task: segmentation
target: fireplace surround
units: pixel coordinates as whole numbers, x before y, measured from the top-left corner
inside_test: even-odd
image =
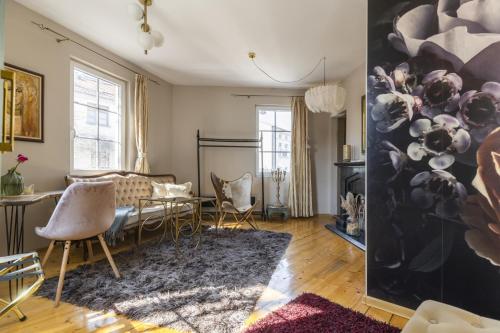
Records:
[[[345,210],[341,208],[340,201],[341,203],[340,195],[346,197],[347,193],[350,192],[355,196],[359,194],[365,195],[365,161],[352,161],[350,162],[339,162],[333,164],[338,168],[337,189],[338,193],[337,200],[337,213],[335,216],[335,223],[329,224],[325,226],[328,229],[351,243],[361,249],[365,251],[365,234],[364,225],[360,226],[361,232],[359,236],[352,236],[346,233],[347,217]]]

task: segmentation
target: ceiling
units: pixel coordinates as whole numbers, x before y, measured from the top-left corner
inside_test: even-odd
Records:
[[[257,55],[256,62],[273,76],[283,81],[294,80],[309,72],[323,55],[327,57],[326,72],[328,81],[340,80],[364,62],[366,51],[366,0],[155,0],[149,10],[149,22],[153,29],[161,31],[166,39],[162,48],[154,48],[145,56],[136,41],[137,23],[130,18],[127,11],[128,4],[138,0],[15,0],[19,3],[49,18],[108,50],[173,84],[184,85],[207,85],[261,87],[305,87],[324,80],[321,66],[306,80],[298,84],[280,84],[272,81],[254,67],[247,57],[248,51],[255,51]]]

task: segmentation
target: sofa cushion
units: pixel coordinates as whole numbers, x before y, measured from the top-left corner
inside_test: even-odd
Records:
[[[84,176],[67,176],[66,179],[67,185],[76,182],[88,182],[111,181],[115,184],[116,190],[116,204],[118,207],[131,205],[138,207],[140,198],[151,198],[153,193],[151,181],[154,181],[160,183],[175,183],[175,177],[171,175],[151,176],[132,173],[108,173],[110,174],[98,175],[90,177]]]
[[[191,182],[187,182],[183,184],[175,184],[167,183],[163,184],[166,190],[166,193],[167,197],[177,197],[188,198],[192,197],[191,188],[192,188],[192,184]]]
[[[500,321],[495,320],[479,316],[470,312],[449,305],[434,301],[429,300],[422,303],[417,309],[412,317],[405,326],[402,333],[487,333],[500,332]]]

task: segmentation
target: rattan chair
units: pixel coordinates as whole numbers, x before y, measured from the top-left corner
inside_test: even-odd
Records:
[[[219,228],[225,220],[227,215],[233,216],[236,222],[235,228],[244,223],[248,223],[254,230],[258,229],[252,214],[256,206],[257,202],[252,205],[251,200],[251,194],[253,179],[252,173],[246,173],[236,180],[228,181],[221,179],[212,172],[211,177],[212,182],[216,196],[217,206],[219,218],[216,224],[216,228]]]

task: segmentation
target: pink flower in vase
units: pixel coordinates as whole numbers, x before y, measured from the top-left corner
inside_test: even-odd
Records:
[[[28,159],[25,155],[21,154],[18,154],[17,159],[16,159],[18,163],[23,163],[27,161],[28,161]]]

